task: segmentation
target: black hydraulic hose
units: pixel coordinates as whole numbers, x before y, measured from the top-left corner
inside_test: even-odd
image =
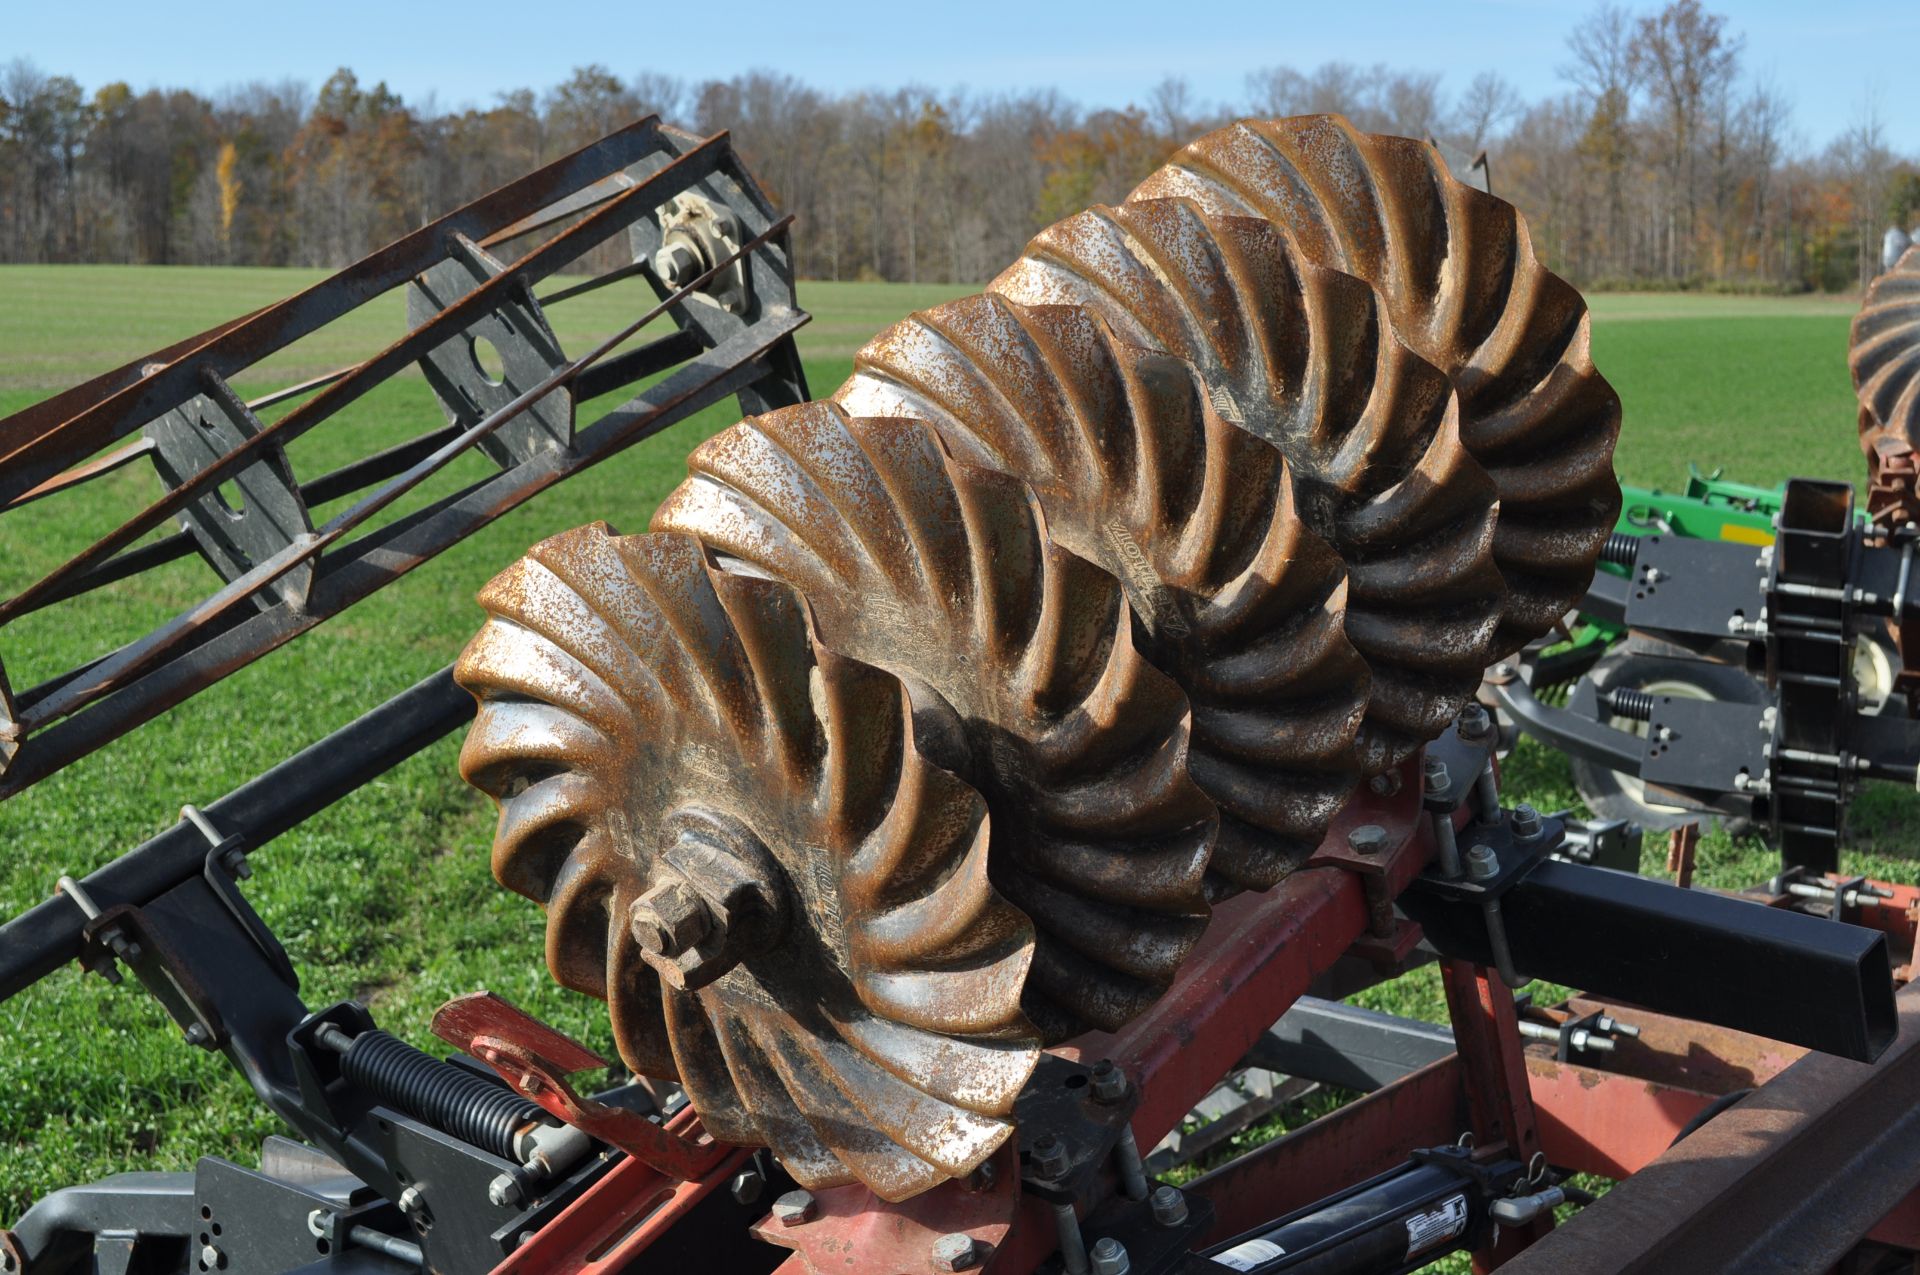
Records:
[[[210,823],[249,852],[291,828],[460,727],[475,714],[474,699],[454,683],[450,665],[202,809]],[[102,909],[120,904],[144,904],[202,871],[210,846],[200,829],[184,820],[87,876],[81,884]],[[52,897],[0,926],[0,1001],[6,1000],[79,956],[84,916],[69,898]]]

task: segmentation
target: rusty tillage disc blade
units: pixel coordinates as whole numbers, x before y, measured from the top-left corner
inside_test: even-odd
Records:
[[[1195,363],[1221,412],[1286,454],[1301,515],[1345,560],[1350,579],[1346,633],[1372,670],[1373,684],[1360,739],[1362,761],[1371,770],[1395,763],[1439,733],[1474,692],[1491,654],[1505,592],[1491,555],[1496,511],[1493,485],[1460,441],[1454,397],[1446,377],[1396,340],[1378,312],[1376,292],[1358,279],[1301,260],[1284,233],[1263,218],[1213,217],[1187,201],[1167,200],[1088,210],[1043,231],[989,290],[1027,304],[1084,304],[1105,318],[1122,340],[1163,350]]]
[[[1849,364],[1861,409],[1859,424],[1861,445],[1872,468],[1876,461],[1875,443],[1887,437],[1920,449],[1920,249],[1909,248],[1891,270],[1881,275],[1868,289],[1862,309],[1852,322]]]
[[[1009,1136],[1013,1101],[1037,1060],[1035,1032],[1018,1007],[1033,951],[1031,926],[987,881],[987,807],[967,785],[928,760],[898,679],[821,647],[801,599],[774,581],[720,571],[697,541],[670,535],[618,536],[597,523],[542,542],[480,595],[490,619],[462,656],[455,674],[481,704],[460,760],[466,778],[498,799],[502,813],[492,862],[499,881],[547,908],[549,966],[561,984],[608,1000],[621,1055],[638,1073],[679,1078],[709,1131],[724,1141],[769,1146],[799,1181],[817,1187],[860,1181],[896,1200],[973,1169]]]
[[[1119,578],[1147,636],[1149,656],[1187,691],[1194,715],[1189,770],[1220,808],[1223,824],[1211,867],[1235,886],[1267,889],[1316,847],[1355,783],[1359,766],[1353,743],[1367,695],[1368,674],[1344,634],[1345,574],[1340,560],[1300,519],[1280,451],[1220,417],[1187,362],[1118,342],[1106,324],[1080,306],[1023,307],[988,293],[937,307],[894,325],[865,347],[836,399],[855,415],[915,417],[929,421],[962,459],[1025,477],[1034,485],[1056,540]]]
[[[1501,508],[1494,553],[1509,590],[1499,645],[1502,653],[1544,633],[1582,598],[1604,539],[1614,526],[1621,501],[1611,459],[1620,421],[1619,399],[1590,362],[1588,309],[1576,289],[1544,268],[1534,255],[1525,223],[1510,204],[1455,180],[1433,147],[1411,139],[1364,134],[1338,116],[1310,116],[1274,121],[1245,121],[1211,133],[1183,149],[1129,198],[1190,197],[1215,213],[1265,216],[1286,228],[1310,259],[1357,276],[1381,289],[1394,330],[1412,349],[1451,377],[1461,397],[1461,436],[1498,487]]]
[[[822,636],[832,647],[931,688],[953,713],[951,766],[986,795],[994,820],[992,881],[1033,920],[1038,938],[1026,1008],[1051,1040],[1091,1026],[1117,1028],[1157,998],[1204,927],[1207,911],[1203,879],[1218,820],[1214,808],[1187,775],[1188,710],[1180,689],[1137,652],[1125,597],[1112,576],[1051,542],[1032,493],[1020,479],[953,461],[925,421],[850,418],[833,403],[811,403],[748,419],[704,444],[690,459],[691,476],[655,513],[654,528],[695,534],[712,547],[798,588],[816,609]],[[931,718],[937,704],[915,694],[915,706]]]

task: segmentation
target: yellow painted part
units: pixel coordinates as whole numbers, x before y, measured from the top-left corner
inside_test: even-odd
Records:
[[[1729,523],[1720,527],[1720,536],[1721,540],[1765,546],[1774,543],[1774,535],[1771,530]]]

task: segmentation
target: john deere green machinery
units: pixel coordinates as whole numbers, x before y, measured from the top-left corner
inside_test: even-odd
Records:
[[[1654,537],[1754,546],[1756,555],[1771,551],[1788,485],[1763,487],[1735,482],[1690,466],[1685,487],[1674,492],[1622,483],[1622,512],[1591,594],[1563,640],[1532,652],[1530,686],[1544,706],[1565,707],[1583,678],[1590,683],[1593,702],[1604,724],[1645,739],[1651,723],[1635,714],[1650,697],[1764,706],[1769,700],[1764,669],[1698,658],[1698,652],[1641,632],[1630,632],[1623,613],[1624,587],[1635,574],[1639,538]],[[1650,789],[1639,773],[1569,749],[1575,786],[1596,815],[1659,831],[1695,821],[1744,831],[1751,821],[1745,812],[1703,809]],[[1884,632],[1861,634],[1854,644],[1853,669],[1858,710],[1877,715],[1889,707],[1899,658]],[[1503,712],[1503,725],[1527,727]],[[1857,526],[1866,523],[1862,512],[1853,518]]]

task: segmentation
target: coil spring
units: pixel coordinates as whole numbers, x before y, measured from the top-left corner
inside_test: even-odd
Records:
[[[1639,690],[1625,687],[1614,687],[1607,692],[1606,700],[1609,710],[1616,715],[1640,721],[1650,721],[1655,707],[1655,696]]]
[[[514,1161],[514,1134],[525,1125],[546,1118],[543,1109],[507,1089],[434,1058],[386,1032],[373,1030],[358,1034],[339,1062],[344,1075],[410,1116],[502,1158]]]
[[[1609,534],[1602,548],[1600,555],[1601,560],[1616,565],[1630,567],[1636,562],[1640,544],[1640,538],[1627,533],[1616,531]]]

